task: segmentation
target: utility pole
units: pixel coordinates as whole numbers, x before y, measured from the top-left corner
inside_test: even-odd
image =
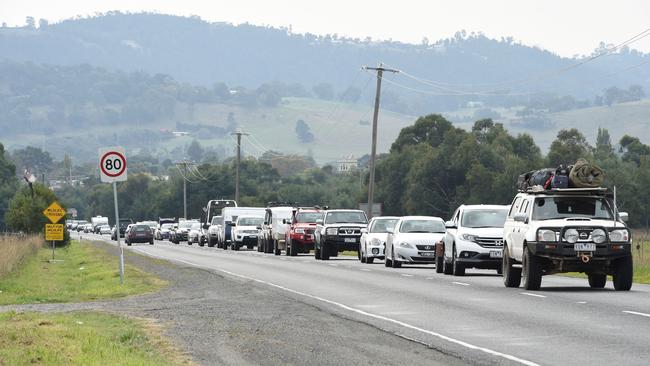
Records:
[[[372,70],[377,72],[377,76],[376,93],[373,118],[372,137],[372,143],[369,167],[368,203],[367,213],[368,219],[372,218],[373,214],[374,196],[375,174],[376,150],[379,108],[380,104],[381,88],[381,84],[384,71],[394,73],[398,73],[399,71],[394,69],[384,68],[381,62],[378,67],[372,67],[364,66],[364,70]]]
[[[177,167],[183,166],[183,171],[182,175],[183,181],[183,218],[187,220],[187,183],[188,165],[191,163],[185,159],[182,161],[184,162],[176,163]]]
[[[240,195],[240,173],[241,151],[241,135],[249,135],[248,133],[244,133],[239,128],[237,131],[232,133],[231,135],[237,135],[237,147],[236,170],[236,174],[235,197],[235,201],[239,203]]]

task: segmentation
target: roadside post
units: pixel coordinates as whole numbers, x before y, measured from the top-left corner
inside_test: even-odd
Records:
[[[119,262],[120,280],[120,284],[124,284],[124,255],[123,248],[121,244],[119,222],[119,214],[117,190],[116,182],[127,181],[127,164],[124,147],[99,148],[99,166],[101,182],[108,183],[112,183],[113,187],[113,191],[115,212],[115,225],[116,235],[120,256]]]
[[[64,240],[64,229],[63,224],[58,224],[58,221],[62,218],[66,216],[66,211],[55,201],[43,211],[43,214],[49,219],[51,223],[45,225],[45,241],[52,241],[52,258],[51,262],[55,260],[55,242]]]

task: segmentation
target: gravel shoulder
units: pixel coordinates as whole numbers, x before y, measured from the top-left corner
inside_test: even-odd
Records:
[[[228,277],[205,270],[182,266],[125,251],[127,262],[170,282],[169,286],[159,292],[130,297],[114,301],[65,304],[38,304],[0,307],[0,311],[53,311],[96,310],[156,320],[165,327],[165,335],[183,349],[199,364],[212,365],[339,365],[344,364],[371,365],[462,365],[464,361],[431,348],[354,320],[329,313],[318,307],[289,297],[275,290],[253,282]],[[117,247],[101,242],[92,243],[117,257]]]

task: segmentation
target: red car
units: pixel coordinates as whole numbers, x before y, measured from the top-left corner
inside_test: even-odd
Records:
[[[153,246],[154,240],[153,232],[148,225],[140,224],[135,224],[130,227],[126,232],[126,236],[125,240],[127,245],[129,246],[133,243],[148,243]]]
[[[314,247],[314,234],[316,227],[316,222],[318,219],[322,219],[322,210],[315,208],[298,208],[293,211],[291,222],[288,222],[290,227],[286,234],[286,242],[287,246],[286,255],[295,256],[299,253],[309,253]]]

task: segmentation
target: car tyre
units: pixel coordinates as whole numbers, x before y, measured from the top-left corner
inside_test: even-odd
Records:
[[[273,240],[273,251],[274,255],[278,256],[281,255],[281,249],[279,247],[279,241],[277,240]]]
[[[436,273],[442,273],[443,271],[444,261],[444,257],[442,256],[436,256],[435,263],[435,269]]]
[[[453,268],[451,262],[449,262],[444,258],[444,254],[443,256],[443,273],[446,275],[451,275],[453,272]]]
[[[452,267],[453,275],[456,276],[464,276],[465,274],[465,269],[464,265],[457,260],[457,254],[455,246],[453,247],[452,260]]]
[[[633,281],[633,260],[631,255],[617,260],[617,264],[613,276],[613,283],[615,291],[628,291],[631,289]]]
[[[514,288],[519,288],[521,281],[521,268],[514,268],[512,259],[510,259],[508,249],[506,245],[503,250],[502,267],[503,276],[503,280],[505,287]]]
[[[151,245],[154,245],[154,240],[152,240],[148,243]]]
[[[324,260],[329,260],[330,258],[330,254],[328,250],[329,248],[327,244],[328,243],[322,243],[321,248],[321,259]]]
[[[401,268],[402,264],[400,261],[395,260],[394,246],[393,248],[392,246],[391,255],[391,267],[394,268]]]
[[[601,289],[605,287],[607,279],[607,275],[604,273],[589,273],[587,274],[588,278],[588,282],[590,287],[592,288]]]
[[[291,242],[290,251],[288,248],[287,252],[290,252],[290,256],[297,256],[298,254],[298,246]]]
[[[540,258],[532,254],[529,249],[525,246],[524,251],[522,267],[522,271],[524,283],[524,288],[527,290],[539,290],[541,286],[542,276],[542,271]]]

